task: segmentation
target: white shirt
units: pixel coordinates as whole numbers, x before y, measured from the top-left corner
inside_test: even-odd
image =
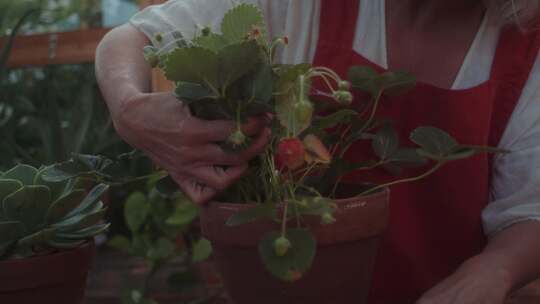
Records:
[[[513,224],[527,220],[540,220],[540,59],[537,59],[520,99],[498,147],[513,151],[509,154],[499,155],[495,158],[491,194],[491,201],[482,214],[485,233],[489,236]],[[259,6],[264,14],[271,36],[288,35],[290,45],[280,54],[281,62],[286,63],[313,62],[319,34],[320,0],[241,0]],[[156,44],[154,37],[156,33],[164,33],[165,45],[172,40],[171,32],[179,31],[188,39],[193,37],[196,31],[205,26],[210,26],[214,31],[218,31],[224,13],[238,0],[171,0],[164,4],[147,8],[132,18],[131,23],[151,39]],[[488,11],[481,26],[453,84],[452,89],[465,89],[481,84],[489,79],[494,56],[500,32],[500,27],[492,14]],[[353,49],[361,55],[384,68],[387,68],[385,0],[362,0],[360,4],[360,11]]]

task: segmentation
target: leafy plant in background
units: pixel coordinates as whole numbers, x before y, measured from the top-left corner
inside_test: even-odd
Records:
[[[193,222],[197,219],[199,208],[179,192],[169,193],[162,191],[156,184],[157,178],[148,183],[148,192],[134,192],[127,199],[124,206],[124,219],[130,231],[130,237],[119,235],[113,237],[109,242],[110,246],[125,252],[132,256],[143,258],[148,266],[148,271],[143,288],[129,290],[124,296],[124,303],[129,304],[156,303],[149,299],[149,285],[154,275],[161,269],[167,266],[169,261],[180,262],[183,271],[172,274],[168,281],[171,286],[177,290],[196,285],[197,279],[193,272],[193,263],[201,262],[210,256],[212,249],[209,241],[197,235],[193,230]]]
[[[54,181],[46,180],[45,176],[49,167],[43,167],[39,169],[26,165],[19,165],[0,175],[0,259],[16,257],[25,257],[78,247],[92,237],[106,231],[110,224],[102,223],[106,210],[100,199],[109,187],[104,184],[99,184],[89,190],[79,187],[74,177],[60,181]]]
[[[316,254],[316,241],[302,217],[318,217],[323,225],[333,225],[336,207],[333,202],[341,179],[349,173],[381,168],[397,172],[406,167],[431,166],[421,175],[359,190],[357,195],[367,195],[388,186],[426,178],[449,161],[463,159],[482,152],[501,152],[494,149],[460,144],[444,131],[431,127],[420,127],[412,132],[410,139],[417,146],[401,146],[397,133],[391,124],[376,117],[383,96],[400,95],[415,86],[415,78],[408,73],[396,72],[378,73],[369,67],[357,66],[350,69],[347,82],[331,69],[304,64],[292,65],[277,64],[274,59],[278,48],[288,45],[288,37],[279,37],[269,40],[261,12],[256,6],[241,4],[228,11],[222,21],[220,34],[203,27],[192,40],[177,40],[175,49],[163,46],[146,47],[144,53],[149,63],[163,69],[168,79],[176,83],[175,95],[188,106],[197,117],[210,120],[223,119],[236,121],[238,128],[222,146],[229,150],[242,150],[249,144],[251,139],[242,133],[241,126],[251,116],[273,114],[271,141],[265,152],[251,163],[248,175],[223,194],[221,201],[244,203],[256,203],[256,206],[232,217],[227,224],[234,226],[261,219],[271,219],[280,225],[279,231],[270,232],[260,241],[259,250],[260,256],[268,271],[281,280],[296,281],[309,269]],[[371,143],[373,156],[366,154],[363,162],[352,162],[345,157],[350,147],[359,142]],[[370,100],[353,102],[352,89],[363,91],[371,96]],[[311,94],[325,97],[328,101],[314,104]],[[157,34],[155,41],[163,41],[163,35]],[[313,82],[323,84],[315,89]]]

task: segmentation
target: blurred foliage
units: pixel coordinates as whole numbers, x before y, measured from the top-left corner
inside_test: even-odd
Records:
[[[0,36],[8,34],[20,16],[30,9],[37,9],[41,12],[32,17],[21,30],[22,33],[46,32],[72,30],[79,28],[97,27],[101,26],[101,21],[102,11],[108,8],[102,8],[102,0],[0,0]],[[118,1],[138,4],[140,0],[120,0]]]
[[[96,154],[112,156],[127,152],[131,149],[115,134],[112,123],[95,81],[92,65],[65,65],[40,68],[9,71],[7,76],[1,81],[0,100],[0,154],[4,156],[0,162],[0,168],[10,167],[19,161],[37,166],[65,160],[73,153]]]

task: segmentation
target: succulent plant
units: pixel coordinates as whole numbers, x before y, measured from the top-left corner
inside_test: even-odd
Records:
[[[18,165],[10,170],[0,174],[0,259],[15,257],[27,257],[45,252],[75,248],[81,245],[90,238],[105,231],[110,226],[102,221],[106,209],[100,199],[109,186],[104,184],[98,184],[90,190],[78,187],[75,178],[58,181],[44,180],[44,174],[52,167],[43,167],[39,169],[26,165]]]

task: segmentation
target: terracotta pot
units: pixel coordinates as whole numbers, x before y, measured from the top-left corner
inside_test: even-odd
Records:
[[[210,203],[201,214],[201,222],[203,235],[213,242],[215,260],[224,280],[225,286],[234,304],[353,304],[361,304],[366,303],[370,286],[373,267],[380,237],[387,225],[389,213],[389,189],[365,197],[335,200],[338,209],[335,215],[337,222],[326,226],[321,226],[318,219],[308,219],[306,222],[314,233],[318,243],[317,253],[312,267],[303,278],[294,283],[285,283],[274,278],[264,267],[259,257],[257,248],[259,240],[270,231],[279,231],[278,225],[271,221],[259,221],[236,227],[228,227],[224,224],[228,218],[239,211],[253,206],[242,204]]]
[[[78,304],[83,302],[87,274],[95,254],[94,242],[89,242],[76,249],[60,252],[53,254],[23,259],[16,259],[0,262],[0,303],[29,304],[43,303],[66,304]]]

